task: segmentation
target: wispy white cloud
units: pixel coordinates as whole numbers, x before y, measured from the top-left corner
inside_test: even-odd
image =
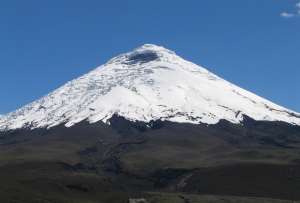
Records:
[[[300,2],[299,2],[295,5],[296,9],[296,10],[290,12],[286,12],[286,11],[281,13],[280,16],[284,18],[291,18],[299,16],[300,18]]]
[[[287,18],[291,18],[296,16],[294,15],[296,14],[287,12],[283,12],[279,15],[282,17]]]

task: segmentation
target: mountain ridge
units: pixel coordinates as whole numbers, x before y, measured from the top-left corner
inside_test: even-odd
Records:
[[[116,114],[124,117],[131,121],[138,121],[149,122],[155,120],[165,120],[182,123],[199,123],[214,124],[224,119],[234,123],[241,123],[246,115],[256,120],[281,121],[300,126],[300,114],[280,106],[241,88],[221,78],[202,67],[185,60],[171,51],[163,47],[151,44],[146,44],[132,51],[113,58],[103,65],[78,78],[71,81],[47,95],[11,113],[0,117],[0,130],[12,130],[26,127],[33,128],[50,128],[65,122],[67,128],[87,119],[90,123],[101,121],[109,124],[109,118]]]

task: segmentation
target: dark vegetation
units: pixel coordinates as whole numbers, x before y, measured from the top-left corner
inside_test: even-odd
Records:
[[[40,129],[34,130],[24,129],[10,132],[0,133],[0,203],[26,203],[55,202],[59,203],[70,202],[78,203],[101,202],[127,202],[129,198],[145,198],[150,202],[282,202],[273,199],[284,199],[288,202],[300,199],[300,127],[295,126],[280,122],[266,122],[256,121],[247,117],[242,125],[233,124],[226,121],[221,121],[215,125],[204,125],[180,124],[158,121],[148,123],[128,121],[121,117],[115,116],[110,120],[111,126],[100,123],[89,124],[85,121],[67,129],[63,125],[48,129]],[[255,198],[268,198],[263,200]]]

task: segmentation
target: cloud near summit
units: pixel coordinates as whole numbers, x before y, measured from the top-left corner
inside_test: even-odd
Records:
[[[297,8],[292,11],[285,11],[280,13],[280,16],[284,18],[289,18],[298,17],[296,16],[300,17],[300,2],[299,2],[295,4],[295,8]]]

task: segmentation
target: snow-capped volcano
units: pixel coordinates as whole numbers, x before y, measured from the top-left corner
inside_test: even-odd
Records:
[[[142,121],[147,122],[160,119],[176,122],[199,123],[215,124],[222,118],[234,123],[240,123],[243,119],[244,114],[256,120],[283,121],[300,126],[300,114],[284,108],[232,84],[210,72],[204,68],[185,60],[169,50],[156,45],[146,44],[128,53],[122,54],[114,58],[90,72],[78,78],[67,83],[44,97],[0,118],[0,130],[16,129],[25,127],[36,128],[51,127],[64,123],[68,127],[84,120],[91,122],[103,121],[108,123],[110,119],[115,113],[132,121]]]

